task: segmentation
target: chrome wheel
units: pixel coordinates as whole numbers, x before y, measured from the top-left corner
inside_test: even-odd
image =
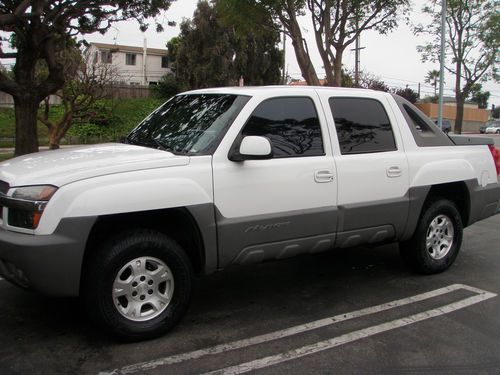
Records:
[[[127,319],[138,322],[153,319],[162,313],[168,306],[172,298],[174,290],[174,278],[170,269],[162,260],[152,257],[141,257],[132,260],[122,267],[115,278],[113,285],[112,295],[114,304],[120,314]]]
[[[426,248],[431,258],[437,260],[443,259],[449,252],[453,245],[454,231],[453,223],[449,217],[445,215],[440,215],[433,219],[428,228],[426,238]]]

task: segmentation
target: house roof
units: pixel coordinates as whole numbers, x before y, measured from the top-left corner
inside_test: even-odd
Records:
[[[113,44],[99,43],[90,43],[91,46],[94,46],[99,49],[126,53],[128,52],[139,53],[143,54],[143,48],[141,47],[129,46]],[[147,55],[155,55],[164,56],[168,55],[168,50],[166,49],[147,48]]]

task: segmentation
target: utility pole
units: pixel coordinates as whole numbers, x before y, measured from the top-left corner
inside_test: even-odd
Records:
[[[358,34],[355,41],[355,48],[350,50],[356,51],[355,52],[355,87],[359,87],[360,65],[360,50],[365,49],[365,47],[361,47],[360,44],[360,34]],[[360,30],[359,29],[359,18],[357,14],[356,16],[356,31]]]
[[[442,8],[441,21],[441,39],[440,62],[440,72],[439,93],[438,116],[438,125],[440,129],[442,129],[443,119],[443,102],[444,80],[445,59],[446,27],[446,15],[447,7],[446,0],[442,0],[441,3]]]
[[[286,35],[285,28],[283,25],[283,57],[282,76],[282,84],[285,85],[286,83]]]

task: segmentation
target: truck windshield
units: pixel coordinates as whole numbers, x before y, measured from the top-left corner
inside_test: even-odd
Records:
[[[228,128],[250,98],[246,96],[223,94],[186,94],[176,96],[161,106],[145,119],[127,136],[126,141],[132,144],[161,149],[177,154],[196,155],[206,155],[214,152]]]

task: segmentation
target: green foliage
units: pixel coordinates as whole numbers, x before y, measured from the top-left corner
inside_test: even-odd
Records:
[[[0,153],[0,162],[2,162],[6,160],[11,159],[13,157],[13,153]]]
[[[277,84],[280,79],[280,68],[282,61],[282,55],[277,46],[279,42],[279,33],[270,29],[265,33],[252,32],[244,33],[238,32],[236,26],[229,26],[222,21],[219,15],[219,8],[211,5],[206,1],[200,1],[195,12],[192,20],[187,20],[181,23],[181,35],[168,46],[174,53],[174,69],[178,81],[181,86],[188,89],[223,86],[236,85],[241,75],[244,79],[246,85]]]
[[[15,122],[14,111],[10,108],[0,108],[0,137],[11,137],[15,130]]]
[[[168,99],[180,92],[183,91],[180,84],[173,74],[167,74],[161,78],[157,85],[152,88],[155,95],[159,98]]]
[[[500,117],[500,107],[496,107],[492,112],[492,117],[496,119],[499,119]]]
[[[70,128],[67,134],[71,136],[75,136],[85,138],[96,136],[102,136],[105,132],[105,127],[101,126],[91,123],[80,123],[76,124]]]
[[[37,105],[48,96],[55,93],[62,88],[67,80],[68,61],[61,51],[67,51],[74,43],[74,35],[82,36],[98,31],[104,33],[116,22],[123,20],[134,19],[138,21],[142,31],[148,27],[148,19],[156,16],[170,7],[172,0],[137,1],[123,0],[82,1],[72,0],[54,0],[40,1],[11,0],[0,2],[0,31],[9,33],[16,50],[15,55],[16,61],[13,71],[15,76],[11,77],[0,70],[0,90],[8,93],[16,99],[17,117],[16,156],[37,151]],[[37,69],[43,64],[46,69],[44,74],[36,74]],[[0,57],[7,57],[1,50]]]
[[[400,88],[393,91],[395,94],[400,96],[412,103],[416,103],[419,98],[419,96],[417,92],[409,88],[403,88],[405,89]]]
[[[472,86],[470,94],[470,100],[478,105],[478,108],[483,109],[487,109],[488,107],[488,101],[491,95],[492,94],[488,91],[483,92],[482,89],[482,85],[480,84],[476,84]]]
[[[96,118],[100,119],[109,116],[109,120],[104,123],[93,123],[91,118],[78,120],[68,132],[67,141],[69,138],[73,142],[83,142],[84,140],[96,142],[102,139],[102,141],[117,141],[121,137],[126,135],[164,101],[156,98],[147,98],[145,99],[107,100],[101,100],[94,106]],[[0,138],[7,138],[9,142],[0,142],[0,147],[13,147],[11,139],[15,137],[14,109],[10,108],[0,108]],[[65,111],[62,105],[52,105],[50,109],[49,117],[56,119]],[[48,134],[47,129],[43,124],[39,123],[39,135],[40,143],[46,145],[48,141],[47,138]]]
[[[425,82],[430,84],[430,85],[434,87],[434,94],[436,97],[437,93],[437,87],[439,83],[440,73],[440,72],[441,71],[433,69],[435,70],[430,70],[427,74],[425,78]]]

